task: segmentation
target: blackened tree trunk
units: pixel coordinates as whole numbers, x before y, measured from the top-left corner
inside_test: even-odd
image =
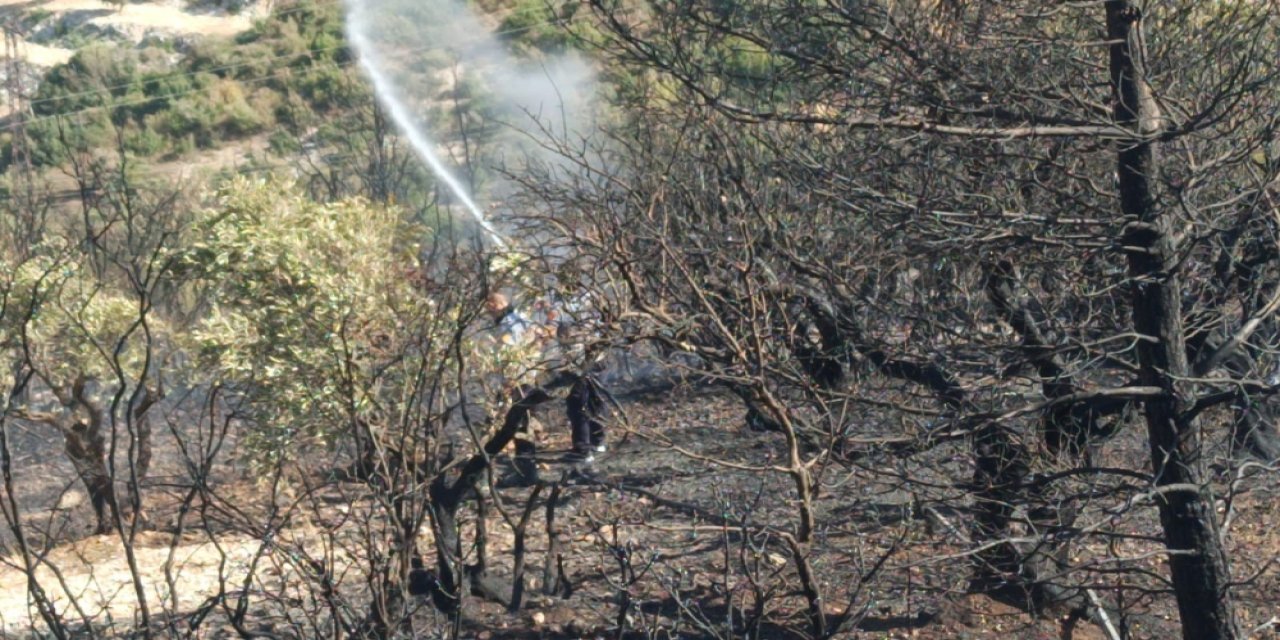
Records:
[[[1062,574],[1060,563],[1055,557],[1056,545],[1046,542],[1027,545],[1012,542],[1015,509],[1020,505],[1037,514],[1037,524],[1046,530],[1066,524],[1071,520],[1043,498],[1043,485],[1028,482],[1033,456],[1009,425],[997,421],[980,426],[972,436],[974,509],[973,536],[982,550],[975,554],[975,573],[970,587],[1009,601],[1029,611],[1041,612],[1054,608],[1077,610],[1084,606],[1080,594],[1053,584],[1053,577]],[[847,304],[840,307],[836,318],[840,349],[856,350],[886,376],[906,380],[930,389],[947,409],[961,415],[974,410],[965,390],[953,374],[936,363],[911,361],[893,357],[869,343],[857,321],[859,314],[855,307]]]
[[[437,562],[437,580],[431,592],[433,604],[442,612],[450,614],[457,612],[461,606],[464,583],[469,584],[471,593],[507,605],[511,603],[512,586],[501,582],[487,573],[485,566],[459,567],[461,543],[458,531],[457,513],[462,504],[474,495],[476,486],[485,471],[490,468],[490,461],[512,441],[530,412],[539,405],[548,401],[552,398],[542,389],[532,389],[522,395],[509,410],[500,429],[485,443],[483,452],[474,455],[464,463],[456,478],[450,483],[443,474],[433,479],[429,486],[430,505],[435,523]]]
[[[1185,640],[1212,640],[1239,637],[1228,587],[1229,569],[1215,517],[1213,496],[1203,482],[1199,422],[1186,413],[1190,391],[1186,378],[1190,372],[1181,313],[1180,277],[1177,271],[1177,246],[1168,217],[1157,198],[1159,164],[1155,139],[1162,129],[1160,113],[1147,82],[1142,54],[1139,11],[1133,3],[1122,0],[1108,0],[1106,11],[1115,120],[1134,135],[1120,145],[1117,170],[1118,190],[1126,225],[1121,240],[1128,257],[1134,329],[1148,338],[1137,343],[1141,384],[1163,388],[1165,393],[1144,403],[1154,473],[1160,493],[1157,499]]]
[[[73,421],[63,430],[65,451],[72,462],[78,476],[86,487],[95,516],[95,534],[104,534],[110,531],[115,505],[114,485],[106,464],[105,442],[100,429],[94,420],[82,421]]]
[[[110,531],[119,505],[116,499],[113,476],[108,466],[106,441],[103,432],[106,417],[104,411],[95,400],[90,397],[87,387],[88,381],[82,376],[77,378],[69,388],[51,387],[65,409],[61,414],[52,418],[51,422],[57,425],[64,437],[64,449],[78,476],[86,487],[96,518],[95,534],[104,534]]]
[[[129,455],[133,465],[128,484],[128,500],[135,522],[146,523],[141,485],[148,475],[152,458],[152,430],[150,409],[160,400],[160,394],[148,387],[144,387],[139,398],[132,408],[132,420],[131,424],[132,436],[129,449]]]

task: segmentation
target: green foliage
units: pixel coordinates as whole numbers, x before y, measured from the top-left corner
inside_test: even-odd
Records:
[[[66,161],[70,153],[87,152],[91,150],[112,148],[112,127],[110,119],[104,111],[97,110],[77,114],[74,120],[52,119],[39,119],[27,127],[27,131],[31,138],[31,158],[35,165],[59,165]]]
[[[138,156],[172,155],[253,135],[277,125],[277,118],[287,118],[286,124],[322,119],[328,113],[369,98],[361,82],[355,80],[343,39],[340,7],[334,3],[305,2],[291,8],[289,13],[260,22],[234,42],[200,39],[174,64],[166,52],[153,49],[140,51],[117,45],[93,45],[78,52],[68,63],[50,69],[32,102],[38,120],[31,126],[33,157],[38,164],[56,165],[66,161],[67,154],[114,147],[114,125],[123,127],[126,150]]]
[[[144,314],[137,301],[116,292],[99,280],[88,270],[83,255],[67,243],[53,240],[35,248],[31,257],[14,263],[0,257],[0,290],[6,293],[4,306],[0,315],[0,347],[11,351],[19,348],[29,354],[36,372],[49,384],[67,388],[77,379],[115,381],[118,373],[130,380],[139,379],[145,366],[147,349],[139,321]],[[159,322],[152,320],[152,330],[159,330]]]
[[[279,156],[291,155],[300,152],[302,148],[295,136],[284,130],[278,129],[270,134],[268,141],[268,147],[271,152]]]
[[[238,14],[251,4],[253,0],[188,0],[187,5],[191,8],[197,10],[207,9],[211,7],[223,10],[232,15]]]
[[[541,54],[561,54],[571,49],[588,50],[603,42],[603,35],[589,19],[583,19],[579,10],[582,5],[576,2],[558,2],[554,0],[473,0],[479,11],[486,13],[502,13],[504,17],[497,32],[517,54],[527,57],[536,57]]]
[[[335,67],[317,67],[308,73],[299,75],[295,84],[298,94],[304,98],[312,109],[321,112],[331,110],[350,103],[353,91],[358,85],[351,82],[345,70]]]
[[[158,154],[168,147],[166,137],[157,129],[145,126],[139,129],[133,130],[126,136],[125,145],[128,152],[137,157],[150,157]]]
[[[751,84],[762,84],[774,81],[778,64],[772,55],[757,44],[739,37],[728,37],[719,47],[723,61],[724,75],[735,82]]]
[[[66,63],[55,67],[49,71],[32,100],[32,109],[38,117],[98,107],[107,104],[144,96],[139,67],[139,56],[134,50],[108,45],[95,45],[79,51]]]
[[[397,347],[405,345],[407,331],[432,312],[432,303],[409,286],[403,274],[416,263],[413,247],[399,241],[419,232],[402,221],[396,211],[356,201],[325,205],[314,203],[286,184],[252,182],[239,177],[218,192],[217,206],[204,212],[200,226],[204,240],[196,245],[185,263],[209,284],[214,311],[192,335],[194,349],[213,372],[242,389],[256,411],[258,426],[251,443],[257,453],[268,457],[285,454],[285,446],[302,438],[325,443],[354,419],[367,418],[376,405],[379,383],[393,384],[398,368],[387,369]]]
[[[482,386],[490,377],[513,381],[531,369],[529,345],[496,346],[487,333],[467,330],[484,290],[467,286],[456,271],[434,288],[421,276],[432,268],[420,260],[420,244],[405,239],[427,239],[429,232],[396,209],[357,199],[327,204],[315,203],[290,184],[235,177],[217,193],[216,205],[200,214],[196,242],[182,261],[186,270],[200,282],[213,311],[187,339],[205,369],[242,393],[256,419],[248,445],[259,460],[275,460],[302,445],[327,445],[359,428],[390,429],[407,416],[459,393],[459,371]],[[432,399],[416,397],[424,388],[423,376],[431,376]]]
[[[499,32],[519,49],[531,49],[548,53],[561,53],[568,47],[569,35],[562,26],[556,24],[556,11],[544,0],[517,0],[510,12],[502,21]]]

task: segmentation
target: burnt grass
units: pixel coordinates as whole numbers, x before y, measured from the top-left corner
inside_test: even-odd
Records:
[[[491,603],[473,602],[465,616],[471,633],[498,638],[618,637],[620,626],[630,629],[623,637],[722,638],[809,638],[805,604],[783,536],[795,528],[795,489],[786,475],[769,469],[785,462],[783,435],[747,429],[738,399],[713,387],[689,386],[629,394],[622,403],[632,431],[614,439],[609,452],[598,458],[594,477],[569,485],[556,517],[572,594],[567,598],[539,598],[514,615]],[[809,553],[837,637],[968,638],[1106,638],[1097,622],[1052,609],[1030,614],[996,590],[987,591],[973,585],[972,545],[966,542],[971,501],[963,492],[972,472],[961,442],[906,459],[885,455],[818,469],[817,531]],[[1064,545],[1073,569],[1054,579],[1062,584],[1091,586],[1114,618],[1123,610],[1123,633],[1132,638],[1172,638],[1180,633],[1160,549],[1155,511],[1150,505],[1103,516],[1115,501],[1095,507],[1083,530],[1104,521],[1115,535],[1088,535]],[[1274,474],[1245,473],[1237,479],[1229,544],[1240,584],[1235,593],[1245,626],[1254,630],[1276,614],[1277,572],[1271,563],[1278,549],[1272,502],[1276,489]],[[1126,466],[1147,456],[1141,432],[1119,436],[1104,449],[1097,466]],[[567,436],[552,429],[541,438],[560,453],[567,445]],[[545,552],[546,541],[534,535],[529,552],[535,564]],[[548,463],[542,475],[554,479],[562,470]],[[517,508],[528,490],[508,492]],[[1237,477],[1223,471],[1224,482]]]
[[[747,428],[740,401],[712,385],[688,384],[634,389],[618,396],[623,410],[610,416],[610,447],[587,474],[560,461],[569,444],[560,404],[539,409],[542,488],[532,506],[527,539],[526,598],[520,611],[476,596],[467,597],[458,620],[462,638],[806,638],[811,633],[806,604],[786,539],[798,521],[794,485],[784,472],[786,448],[782,434]],[[972,499],[965,489],[973,473],[962,441],[908,456],[872,455],[815,466],[817,528],[807,551],[834,637],[917,638],[1107,638],[1094,615],[1079,619],[1058,608],[1029,613],[998,591],[975,587],[969,522]],[[1062,585],[1089,586],[1130,638],[1162,638],[1180,635],[1153,506],[1101,495],[1099,481],[1074,488],[1080,507],[1074,536],[1061,544],[1070,569],[1055,577]],[[1273,472],[1219,468],[1221,515],[1231,521],[1226,537],[1237,586],[1234,593],[1245,629],[1265,631],[1277,610],[1280,574],[1272,563],[1280,546],[1274,501],[1278,486]],[[54,508],[68,489],[77,490],[72,470],[48,432],[10,427],[10,446],[15,452],[15,482],[34,545],[55,547],[86,538],[93,524],[88,504]],[[222,534],[257,535],[253,522],[279,516],[269,506],[280,499],[244,468],[228,463],[216,467],[210,479],[223,501],[221,515],[194,521],[211,540]],[[156,462],[147,485],[148,525],[161,533],[172,532],[189,477],[176,439],[197,436],[175,411],[156,431]],[[494,577],[511,579],[513,535],[498,510],[520,517],[534,491],[527,488],[496,488],[497,507],[486,518],[487,560]],[[371,504],[358,485],[319,471],[309,481],[319,530]],[[1133,467],[1147,456],[1141,430],[1132,427],[1109,443],[1095,462],[1098,467]],[[413,602],[418,637],[437,637],[453,625],[424,599]],[[546,501],[554,484],[560,484],[553,533],[562,561],[548,574]],[[460,512],[464,541],[474,541],[475,511],[470,504]],[[286,571],[254,583],[266,594],[290,579]],[[231,637],[241,634],[225,624],[213,624],[201,637]],[[545,579],[561,572],[565,580],[552,595],[544,593]],[[4,552],[13,571],[13,540],[6,526]],[[274,602],[249,607],[269,620]],[[317,467],[341,467],[340,456]],[[364,558],[352,551],[353,569]]]
[[[740,401],[716,388],[696,385],[631,394],[622,402],[631,431],[596,463],[596,478],[574,484],[559,515],[573,593],[568,599],[539,600],[519,615],[485,603],[468,611],[469,630],[496,638],[618,637],[621,602],[630,604],[626,637],[712,637],[804,638],[809,632],[804,600],[781,535],[795,529],[795,490],[786,474],[762,470],[785,463],[783,435],[746,428]],[[1107,638],[1097,622],[1052,609],[1030,614],[997,591],[974,586],[967,520],[973,503],[963,492],[972,472],[962,442],[903,459],[888,454],[818,469],[817,530],[809,554],[837,637],[966,638]],[[1163,638],[1181,635],[1160,544],[1155,509],[1150,505],[1123,510],[1101,499],[1081,508],[1079,540],[1063,544],[1073,569],[1053,578],[1061,584],[1091,587],[1123,634],[1133,638]],[[1246,630],[1264,629],[1277,610],[1278,571],[1272,563],[1280,547],[1273,504],[1278,485],[1274,474],[1219,470],[1219,495],[1231,494],[1231,525],[1227,539],[1239,585],[1234,592]],[[1095,464],[1100,467],[1129,467],[1148,456],[1140,429],[1131,429],[1106,445]],[[543,439],[566,448],[567,436],[548,432]],[[546,549],[544,541],[536,539],[530,553],[535,558]],[[1090,535],[1103,522],[1109,535]],[[751,616],[766,611],[760,624]]]

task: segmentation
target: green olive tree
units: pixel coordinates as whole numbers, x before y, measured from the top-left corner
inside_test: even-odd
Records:
[[[366,616],[344,623],[389,632],[409,619],[404,580],[422,561],[418,535],[428,522],[433,530],[439,580],[433,592],[438,609],[457,613],[466,583],[499,599],[509,599],[512,588],[496,585],[482,564],[464,567],[457,511],[474,493],[492,460],[513,438],[524,416],[542,397],[515,401],[509,387],[534,365],[528,346],[499,344],[478,319],[495,274],[485,255],[440,244],[430,231],[396,208],[356,198],[319,204],[288,183],[237,179],[223,187],[197,221],[200,237],[183,260],[209,310],[190,338],[190,348],[209,375],[242,398],[246,450],[259,469],[306,468],[329,451],[338,451],[351,462],[338,477],[364,482],[377,506],[362,544],[377,562],[364,576],[371,598],[355,608]]]

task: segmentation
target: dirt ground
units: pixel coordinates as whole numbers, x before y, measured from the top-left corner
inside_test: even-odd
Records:
[[[179,36],[230,37],[251,28],[254,19],[262,16],[265,5],[259,4],[237,15],[203,13],[189,9],[186,2],[175,0],[160,2],[136,2],[124,4],[118,11],[100,0],[0,0],[0,20],[23,12],[42,11],[49,12],[51,20],[61,20],[70,15],[79,14],[85,18],[76,20],[77,24],[101,28],[111,28],[122,33],[140,35],[150,32]],[[18,54],[32,65],[43,68],[66,62],[76,51],[54,44],[34,42],[27,38],[19,38]]]
[[[140,40],[147,34],[160,34],[172,37],[202,37],[229,38],[250,28],[255,20],[267,15],[270,9],[270,2],[258,2],[235,15],[222,12],[211,12],[194,9],[184,0],[164,0],[157,2],[127,2],[118,9],[100,0],[0,0],[0,22],[39,11],[48,13],[41,26],[64,20],[82,29],[86,27],[115,32]],[[66,62],[77,52],[59,39],[37,42],[29,32],[17,37],[17,55],[28,64],[39,69],[46,69]],[[11,114],[11,104],[0,104],[0,118]]]
[[[631,603],[628,625],[669,630],[669,635],[637,635],[633,637],[734,637],[724,626],[729,613],[750,610],[752,588],[763,579],[776,586],[759,638],[800,638],[806,624],[786,548],[778,543],[796,519],[788,477],[770,470],[783,450],[779,434],[746,430],[736,400],[708,388],[686,388],[628,397],[624,404],[630,435],[618,424],[610,451],[597,460],[595,477],[563,486],[554,531],[572,593],[567,597],[543,596],[540,588],[548,543],[543,515],[547,491],[541,492],[529,526],[530,598],[518,613],[473,597],[462,616],[467,638],[613,638],[623,597]],[[959,529],[951,535],[921,517],[890,471],[870,465],[827,470],[821,478],[817,534],[810,551],[829,615],[857,612],[856,623],[838,637],[913,638],[1107,638],[1106,632],[1090,621],[1071,623],[1055,612],[1036,617],[967,589],[970,568]],[[360,559],[337,544],[347,512],[363,508],[350,483],[333,482],[315,492],[327,509],[282,525],[272,545],[235,523],[235,511],[255,509],[264,522],[270,514],[271,490],[262,481],[230,466],[221,469],[216,490],[228,511],[224,529],[176,528],[173,508],[182,492],[182,470],[171,453],[158,466],[148,491],[153,529],[139,534],[134,561],[152,609],[188,613],[210,596],[243,578],[252,562],[264,567],[253,585],[260,591],[285,588],[295,577],[286,549],[337,548],[338,565],[359,566]],[[87,536],[88,506],[60,496],[70,469],[55,456],[44,455],[38,464],[23,465],[18,481],[38,490],[44,509],[28,507],[32,524],[56,529],[60,537],[37,574],[70,619],[130,620],[137,616],[136,591],[118,536]],[[1275,526],[1275,477],[1242,477],[1249,490],[1233,501],[1228,540],[1240,583],[1235,593],[1247,628],[1265,634],[1279,612],[1280,574],[1272,563],[1280,550],[1280,528]],[[0,610],[6,638],[32,628],[20,558],[11,549],[0,568]],[[1131,638],[1164,638],[1178,635],[1171,595],[1158,594],[1133,606]],[[543,478],[551,481],[569,470],[557,460],[569,445],[554,408],[543,415]],[[492,510],[486,524],[490,562],[497,574],[510,574],[513,533]],[[1072,551],[1079,566],[1119,555],[1139,559],[1152,545],[1147,539],[1105,555],[1085,544]],[[500,489],[501,508],[518,515],[525,508],[531,489]],[[1155,523],[1148,510],[1114,526],[1148,534]],[[941,456],[925,464],[938,470],[938,479],[964,471]],[[1157,582],[1168,568],[1155,554],[1147,564]],[[421,606],[424,629],[441,623],[424,601]],[[1136,442],[1116,442],[1110,455],[1123,459]],[[82,611],[68,608],[67,592],[76,595]],[[39,434],[29,434],[25,446],[39,446]],[[466,516],[464,532],[475,528],[474,517]],[[431,548],[428,533],[419,548]]]
[[[20,11],[44,10],[56,16],[79,12],[94,16],[87,23],[103,26],[114,25],[140,29],[151,29],[174,34],[197,35],[215,37],[230,37],[251,27],[254,19],[261,16],[266,9],[266,3],[260,3],[238,14],[212,13],[191,10],[185,0],[166,0],[158,2],[127,2],[118,9],[100,0],[0,0],[0,16]]]
[[[217,590],[224,571],[244,571],[261,542],[243,537],[225,536],[215,543],[197,534],[188,534],[175,540],[173,536],[155,532],[143,532],[136,538],[134,559],[144,580],[143,589],[152,607],[157,603],[180,610],[197,604]],[[48,586],[54,602],[72,621],[79,617],[71,602],[84,609],[85,616],[94,619],[133,620],[138,610],[138,599],[126,558],[118,539],[113,536],[93,536],[55,548],[36,571],[40,583]],[[32,619],[27,605],[26,574],[9,568],[0,572],[0,635],[17,635],[32,629]],[[10,557],[6,563],[21,563],[17,557]],[[172,601],[175,595],[185,601]]]

